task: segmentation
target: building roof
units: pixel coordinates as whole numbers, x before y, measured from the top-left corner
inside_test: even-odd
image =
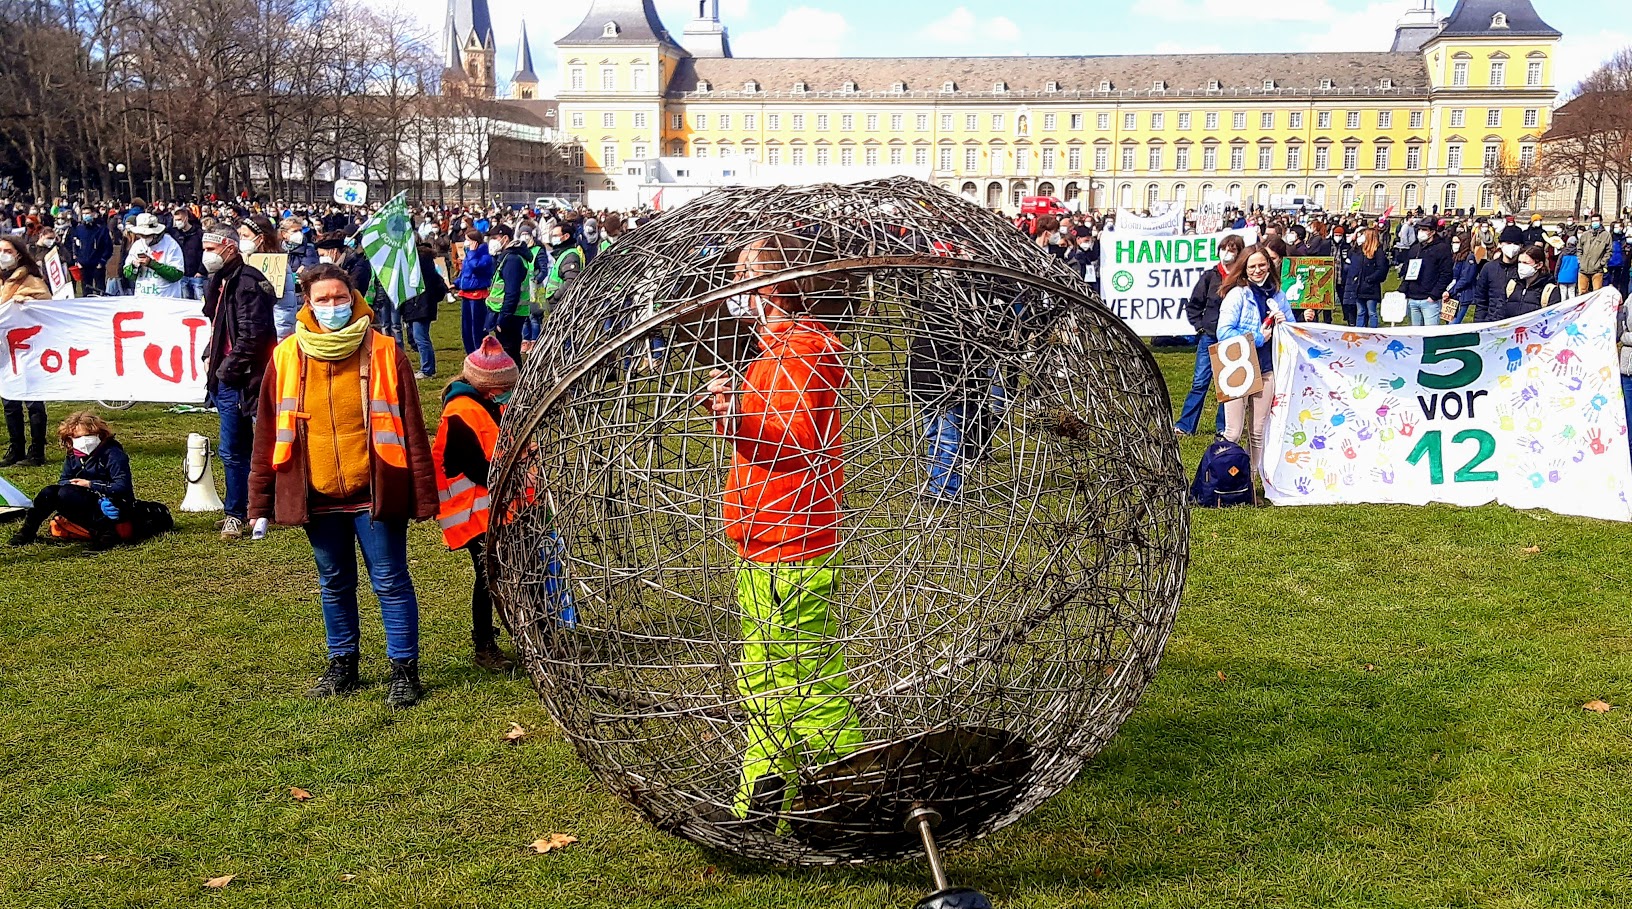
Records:
[[[487,0],[449,0],[443,36],[445,65],[449,69],[462,68],[459,51],[472,31],[484,47],[494,47],[493,28]]]
[[[1542,20],[1529,0],[1459,0],[1452,12],[1443,22],[1439,37],[1562,37],[1561,33]],[[1493,27],[1493,22],[1498,14],[1505,14],[1506,28]]]
[[[539,79],[534,70],[525,23],[524,19],[521,24],[521,32],[516,70],[512,78],[512,82],[526,82],[537,83]]]
[[[1430,89],[1425,63],[1419,54],[1369,53],[1297,53],[1289,54],[1120,55],[1058,57],[813,58],[691,58],[680,62],[668,89],[670,96],[695,92],[700,82],[708,81],[712,95],[744,94],[745,83],[758,82],[761,93],[791,93],[796,82],[805,82],[807,93],[842,92],[846,82],[853,82],[857,93],[893,93],[896,82],[905,82],[905,92],[940,94],[943,84],[951,81],[959,94],[993,94],[999,82],[1007,94],[1025,93],[1050,94],[1048,83],[1055,82],[1055,95],[1105,94],[1102,84],[1109,81],[1111,94],[1146,94],[1156,97],[1191,94],[1421,94]],[[1220,88],[1211,91],[1208,80],[1217,80]],[[1331,80],[1331,89],[1321,87],[1325,79]]]
[[[683,56],[686,52],[667,30],[655,9],[652,0],[594,0],[586,16],[572,32],[557,41],[556,45],[664,45]],[[605,29],[608,22],[616,25],[615,34],[608,36]]]

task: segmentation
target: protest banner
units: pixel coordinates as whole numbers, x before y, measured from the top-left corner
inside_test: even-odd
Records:
[[[1282,289],[1289,305],[1295,310],[1307,309],[1324,310],[1336,309],[1337,304],[1335,259],[1328,257],[1290,257],[1282,262]]]
[[[1632,521],[1632,467],[1615,340],[1619,293],[1610,288],[1518,318],[1488,325],[1357,331],[1347,327],[1289,323],[1275,330],[1274,392],[1263,468],[1267,497],[1277,505],[1372,503],[1480,505],[1491,502],[1619,521]]]
[[[354,180],[338,179],[334,183],[333,199],[337,204],[359,206],[366,204],[368,193],[368,187],[366,182]]]
[[[1115,232],[1123,234],[1141,236],[1177,236],[1183,232],[1185,208],[1178,205],[1171,205],[1164,210],[1159,211],[1148,217],[1140,216],[1126,209],[1118,209],[1115,220]]]
[[[59,248],[51,247],[40,259],[53,299],[65,299],[74,297],[75,289],[73,280],[68,270],[63,264]]]
[[[1114,231],[1101,235],[1100,279],[1104,302],[1140,336],[1182,336],[1196,333],[1185,316],[1185,303],[1203,272],[1218,264],[1218,243],[1233,233],[1240,234],[1249,245],[1256,242],[1256,228],[1214,234],[1171,237],[1151,237]]]
[[[0,364],[0,396],[9,400],[77,401],[114,400],[195,403],[205,400],[205,355],[209,349],[210,323],[201,313],[201,302],[174,297],[97,297],[0,305],[0,342],[5,346]]]

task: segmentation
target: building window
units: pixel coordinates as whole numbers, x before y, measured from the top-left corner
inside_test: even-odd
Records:
[[[1240,172],[1244,170],[1245,162],[1245,150],[1243,146],[1232,146],[1230,153],[1230,169],[1235,172]]]
[[[854,115],[850,114],[843,114],[841,117],[841,131],[849,132],[854,130]]]
[[[781,114],[767,114],[767,130],[778,131],[781,129]]]
[[[939,170],[945,172],[951,171],[953,167],[953,149],[949,147],[943,147],[939,149]]]
[[[801,146],[796,146],[791,149],[790,153],[791,165],[795,167],[801,167],[805,165],[806,161],[806,149]]]
[[[1468,83],[1468,62],[1464,60],[1458,60],[1453,62],[1452,78],[1452,87],[1466,87]]]
[[[1190,168],[1190,148],[1187,146],[1180,146],[1176,148],[1175,157],[1175,169],[1180,172],[1187,172]]]
[[[1204,128],[1209,131],[1214,131],[1218,130],[1220,120],[1218,112],[1207,112],[1204,116]]]
[[[1265,79],[1263,85],[1264,91],[1273,91],[1276,87],[1276,83],[1271,79]]]
[[[1502,121],[1502,110],[1494,108],[1487,110],[1487,128],[1500,128]]]
[[[830,116],[826,114],[818,114],[816,117],[815,127],[817,131],[822,132],[830,131]]]
[[[1520,147],[1519,162],[1526,167],[1532,166],[1535,162],[1536,158],[1536,146],[1529,144],[1525,144]]]
[[[1494,206],[1494,189],[1493,185],[1489,183],[1485,183],[1481,187],[1479,199],[1479,208],[1482,210],[1491,210]]]
[[[1029,148],[1020,147],[1015,150],[1015,175],[1025,175],[1029,173],[1029,164],[1031,157],[1031,152]]]
[[[1148,169],[1152,172],[1160,171],[1162,166],[1162,152],[1163,150],[1161,146],[1153,146],[1148,149]]]
[[[1125,171],[1130,171],[1134,169],[1135,165],[1135,149],[1131,146],[1126,146],[1122,149],[1121,160],[1121,169]]]
[[[991,130],[996,132],[1004,130],[1004,118],[1002,114],[991,114]]]
[[[852,81],[843,82],[842,89],[842,93],[854,93],[857,89],[856,83]]]
[[[890,130],[893,132],[901,132],[904,128],[904,117],[900,114],[892,114],[890,118]],[[878,118],[876,114],[868,114],[868,128],[870,131],[878,129]]]
[[[808,84],[803,81],[796,81],[793,86],[792,93],[799,94],[805,94],[808,90]]]
[[[694,116],[695,122],[695,128],[699,130],[703,130],[707,128],[708,122],[708,115],[705,113],[699,113]]]
[[[1322,78],[1320,81],[1320,90],[1328,91],[1333,88],[1333,80],[1329,78]]]
[[[1302,166],[1301,157],[1301,146],[1289,146],[1286,151],[1286,169],[1290,171],[1296,171],[1300,170]]]
[[[585,165],[585,149],[581,146],[574,146],[571,151],[571,167],[578,169],[582,169]]]
[[[1419,110],[1409,112],[1409,128],[1415,130],[1422,129],[1424,125],[1424,112]]]
[[[1177,129],[1180,131],[1189,131],[1192,127],[1192,115],[1187,112],[1182,112],[1177,115]]]
[[[616,122],[615,113],[607,112],[602,115],[602,124],[603,128],[615,128]]]
[[[1331,129],[1332,118],[1330,111],[1319,111],[1317,114],[1317,129],[1323,130],[1327,130]]]
[[[646,112],[635,112],[632,119],[634,128],[641,129],[647,128],[648,121]]]
[[[749,131],[753,131],[757,129],[757,114],[747,113],[743,115],[743,128]]]
[[[1372,203],[1374,210],[1381,211],[1386,210],[1388,203],[1387,191],[1385,184],[1378,183],[1373,185],[1372,190]]]
[[[929,149],[926,147],[919,147],[914,149],[914,166],[921,168],[928,166],[929,156]]]
[[[727,130],[731,128],[731,115],[728,113],[722,113],[718,115],[718,128],[722,130]]]
[[[1070,129],[1074,131],[1079,131],[1083,129],[1083,114],[1079,113],[1071,113],[1069,119]]]
[[[1379,111],[1377,114],[1377,128],[1383,130],[1387,130],[1392,128],[1392,111]]]
[[[1358,146],[1354,145],[1348,145],[1344,147],[1342,168],[1346,172],[1353,172],[1357,170],[1358,162]]]
[[[973,147],[965,148],[964,161],[964,171],[967,173],[973,173],[977,171],[979,162],[979,150]]]
[[[920,113],[915,116],[915,126],[916,130],[921,132],[928,131],[929,127],[929,115]]]
[[[944,132],[949,132],[953,130],[953,115],[949,114],[942,114],[940,118],[940,130]]]
[[[1261,145],[1258,150],[1258,170],[1265,171],[1272,169],[1273,163],[1273,147],[1269,145]]]
[[[602,160],[601,162],[603,169],[616,166],[617,162],[617,146],[614,144],[606,144],[602,146]]]
[[[1105,131],[1110,129],[1111,118],[1109,113],[1098,113],[1096,117],[1096,128],[1101,131]]]
[[[1153,112],[1151,115],[1151,129],[1154,131],[1160,131],[1165,129],[1165,115],[1160,112]]]
[[[709,157],[709,150],[705,147],[696,147],[694,150],[694,157],[699,158],[705,158]]]
[[[1454,109],[1450,111],[1449,124],[1451,128],[1463,128],[1465,125],[1465,110],[1461,109]]]
[[[1498,87],[1505,86],[1505,61],[1499,60],[1494,60],[1490,62],[1489,73],[1491,87]]]
[[[574,112],[571,117],[571,124],[572,128],[579,129],[585,128],[585,114],[582,112]],[[679,120],[679,115],[676,115],[676,120]]]
[[[1232,126],[1234,130],[1240,131],[1246,129],[1246,120],[1247,116],[1245,112],[1234,112],[1232,119]]]
[[[633,147],[633,157],[637,160],[644,160],[647,156],[647,147],[643,144],[635,144]]]
[[[780,166],[781,162],[781,147],[772,146],[767,148],[766,155],[767,164],[774,166]]]
[[[1045,113],[1043,116],[1043,130],[1046,132],[1052,132],[1057,130],[1057,115],[1053,113]]]
[[[1109,170],[1109,149],[1105,147],[1096,147],[1094,155],[1094,167],[1096,172],[1103,172]]]
[[[1360,129],[1361,123],[1361,113],[1358,111],[1349,111],[1346,115],[1346,128],[1350,130],[1356,130]]]
[[[1539,128],[1539,109],[1526,109],[1524,113],[1523,122],[1524,128]]]
[[[794,131],[804,131],[806,124],[805,114],[793,114],[791,117],[791,126]]]
[[[1322,172],[1330,171],[1330,148],[1324,145],[1315,147],[1314,160],[1314,170]]]
[[[1501,155],[1501,145],[1498,143],[1485,143],[1483,150],[1483,166],[1486,171],[1493,169],[1499,164]]]
[[[978,115],[972,114],[966,114],[965,119],[964,131],[969,132],[974,132],[978,131]]]
[[[1214,146],[1208,146],[1203,148],[1203,157],[1202,170],[1212,172],[1217,170],[1217,148]]]
[[[1543,63],[1539,60],[1532,60],[1527,63],[1526,78],[1526,85],[1531,87],[1542,86],[1542,77]]]
[[[632,70],[632,85],[635,92],[642,92],[646,91],[647,70],[643,67],[637,67]]]
[[[1207,85],[1207,91],[1214,92],[1221,90],[1221,84],[1219,79],[1209,79]]]
[[[840,149],[840,165],[847,168],[854,166],[854,148],[846,146]]]
[[[1260,129],[1268,131],[1275,129],[1275,113],[1272,111],[1265,111],[1260,113]]]
[[[1403,190],[1402,204],[1406,210],[1413,210],[1417,207],[1418,197],[1418,188],[1416,184],[1412,183],[1407,183]]]
[[[585,74],[583,69],[579,67],[572,67],[569,73],[569,84],[571,89],[575,91],[582,91],[585,87]]]
[[[941,87],[941,92],[950,94],[956,92],[956,84],[952,81],[944,81]]]
[[[1454,183],[1448,183],[1445,188],[1444,193],[1444,197],[1443,210],[1448,212],[1455,209],[1458,204],[1458,186]]]
[[[1125,131],[1132,131],[1137,129],[1137,115],[1132,112],[1124,112],[1122,128]]]
[[[1462,165],[1462,146],[1459,144],[1451,144],[1446,147],[1446,162],[1447,170],[1453,173],[1459,172]]]
[[[1422,147],[1417,145],[1407,147],[1406,170],[1413,172],[1419,172],[1422,168]]]
[[[1389,170],[1390,164],[1390,146],[1377,146],[1374,152],[1374,170],[1381,172],[1385,172]]]
[[[1289,112],[1289,128],[1295,130],[1304,129],[1304,113],[1300,111]]]
[[[831,165],[831,149],[826,146],[818,146],[816,149],[816,155],[815,162],[818,167],[826,167]]]
[[[1041,150],[1041,163],[1042,173],[1047,174],[1053,174],[1056,166],[1056,149],[1052,147],[1046,147]]]
[[[1082,152],[1081,148],[1075,147],[1067,149],[1067,170],[1073,174],[1081,172],[1082,158]]]
[[[601,89],[604,91],[612,91],[615,87],[615,70],[610,67],[603,67],[601,70]]]

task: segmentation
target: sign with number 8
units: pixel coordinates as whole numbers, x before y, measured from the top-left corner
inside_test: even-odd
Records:
[[[1252,337],[1243,335],[1217,343],[1209,348],[1218,402],[1223,403],[1254,395],[1264,388],[1264,380],[1260,367],[1256,346]]]

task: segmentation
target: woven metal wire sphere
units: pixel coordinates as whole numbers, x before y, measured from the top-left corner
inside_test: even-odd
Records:
[[[488,565],[499,608],[546,706],[592,771],[659,828],[736,854],[785,863],[867,862],[918,853],[919,842],[902,824],[916,805],[941,814],[940,842],[953,845],[1010,824],[1065,787],[1126,719],[1155,670],[1178,606],[1187,559],[1189,513],[1165,387],[1151,353],[1066,267],[997,216],[923,182],[898,179],[847,186],[720,189],[623,236],[556,299],[507,411],[495,460]],[[704,406],[713,375],[743,384],[764,352],[754,300],[784,300],[830,334],[844,379],[834,387],[839,437],[820,440],[841,457],[837,542],[812,628],[745,619],[740,551],[726,533],[727,476],[740,440]],[[776,766],[780,772],[750,779],[744,767],[749,746]],[[815,456],[791,436],[760,461]]]

